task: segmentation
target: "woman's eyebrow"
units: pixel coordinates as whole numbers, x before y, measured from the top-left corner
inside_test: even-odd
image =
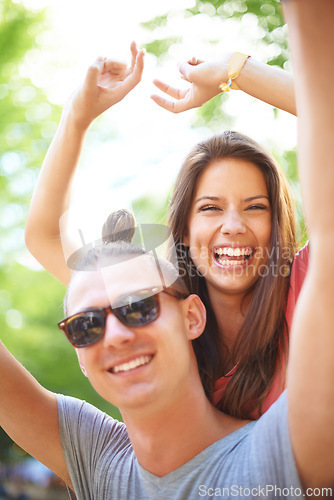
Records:
[[[215,196],[208,195],[204,195],[195,200],[195,204],[196,204],[204,200],[217,201],[219,201],[223,199],[223,198]],[[250,197],[249,197],[243,200],[245,202],[249,202],[254,200],[257,199],[265,198],[266,199],[269,201],[269,197],[265,195],[264,195],[261,194]]]
[[[252,200],[264,198],[268,200],[269,201],[270,201],[268,196],[264,195],[260,194],[262,195],[256,195],[245,199],[244,201],[247,202],[254,201]]]
[[[195,200],[195,204],[199,203],[201,201],[206,200],[217,201],[221,200],[221,198],[216,196],[205,195]]]

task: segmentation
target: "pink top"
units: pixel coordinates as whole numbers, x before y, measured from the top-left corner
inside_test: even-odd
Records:
[[[290,288],[288,294],[288,298],[285,313],[290,334],[291,332],[291,325],[296,303],[308,268],[309,249],[308,242],[295,256],[291,271],[290,284]],[[284,384],[282,384],[282,375],[279,371],[270,390],[264,401],[262,408],[263,413],[268,410],[271,405],[276,401],[285,388]],[[216,405],[222,398],[230,378],[235,372],[237,368],[237,365],[224,376],[217,380],[214,387],[213,402]],[[259,411],[257,409],[252,412],[251,417],[255,419],[259,418]]]

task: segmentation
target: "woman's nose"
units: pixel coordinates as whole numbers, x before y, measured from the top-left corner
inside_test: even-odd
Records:
[[[222,234],[231,235],[231,236],[245,233],[246,227],[242,216],[238,212],[233,210],[223,212],[222,220],[221,229],[220,228]]]

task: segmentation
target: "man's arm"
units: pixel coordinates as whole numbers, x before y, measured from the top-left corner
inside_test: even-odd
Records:
[[[181,78],[189,82],[191,86],[187,89],[180,89],[172,87],[159,80],[154,80],[154,84],[163,92],[176,100],[167,99],[159,95],[153,95],[152,99],[160,106],[172,112],[177,113],[193,108],[199,107],[221,92],[219,85],[228,81],[228,63],[233,53],[225,53],[220,60],[212,62],[204,62],[194,58],[187,62],[183,62],[178,65]],[[293,78],[288,72],[259,62],[252,58],[248,58],[238,77],[234,80],[242,91],[275,107],[296,114]]]
[[[133,42],[131,46],[132,60],[131,66],[108,59],[99,58],[89,68],[83,84],[73,95],[64,108],[60,124],[45,158],[32,199],[27,220],[25,236],[28,249],[41,264],[57,278],[65,284],[69,281],[71,272],[66,263],[60,238],[59,221],[69,206],[71,186],[87,130],[96,117],[121,100],[138,84],[141,79],[143,68],[144,51],[139,51]]]
[[[292,61],[294,70],[299,131],[298,147],[299,151],[299,169],[307,224],[312,242],[309,269],[294,317],[288,376],[288,412],[292,444],[301,479],[306,487],[333,487],[334,483],[334,296],[334,268],[333,264],[334,232],[334,196],[333,149],[334,125],[333,119],[334,97],[332,86],[334,75],[334,43],[333,30],[334,0],[288,0],[283,3],[285,16],[288,24]]]
[[[6,349],[0,341],[0,425],[17,444],[52,470],[71,487],[71,483],[61,446],[58,425],[58,413],[56,395],[43,388],[34,378]]]

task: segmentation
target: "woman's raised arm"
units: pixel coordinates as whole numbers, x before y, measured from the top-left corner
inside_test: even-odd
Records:
[[[159,80],[153,80],[156,87],[174,100],[167,99],[160,95],[152,95],[152,99],[160,106],[169,111],[176,113],[199,107],[221,92],[220,85],[228,82],[228,65],[234,53],[230,52],[222,55],[221,59],[211,62],[206,62],[193,58],[186,62],[181,62],[178,66],[181,78],[189,82],[191,86],[187,89],[182,89],[171,87],[166,83]],[[278,68],[259,62],[252,58],[248,58],[234,81],[241,90],[258,99],[292,114],[296,114],[294,87],[292,75],[287,72]]]
[[[333,28],[334,6],[333,0],[288,0],[283,2],[285,17],[288,23],[290,46],[295,77],[298,118],[298,161],[305,216],[312,244],[308,271],[294,317],[289,358],[288,385],[288,405],[289,423],[292,445],[301,478],[306,487],[332,488],[319,493],[320,497],[331,496],[334,483],[334,281],[333,255],[334,233],[333,215],[334,211],[334,185],[332,144],[334,132],[333,112],[334,106],[334,96],[332,91],[334,46]]]
[[[72,96],[64,107],[61,120],[55,136],[46,155],[31,202],[25,232],[26,243],[29,250],[32,254],[48,271],[65,284],[70,280],[71,270],[67,267],[60,237],[59,220],[69,207],[71,186],[87,130],[96,117],[121,100],[140,82],[144,63],[144,50],[139,51],[134,41],[131,45],[132,62],[130,66],[110,59],[98,58],[88,69],[84,82]]]

